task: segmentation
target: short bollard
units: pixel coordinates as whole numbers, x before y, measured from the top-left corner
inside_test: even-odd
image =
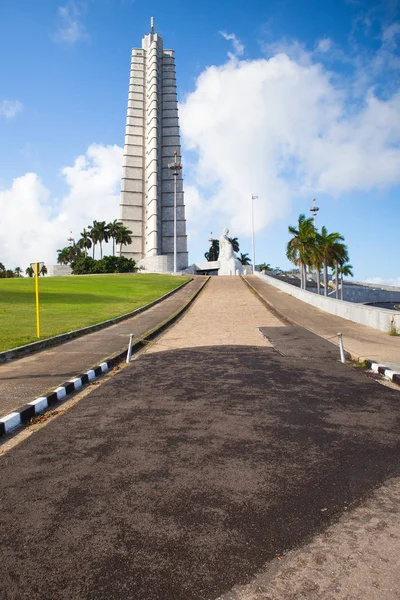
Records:
[[[340,350],[340,354],[341,362],[344,364],[346,364],[346,359],[344,349],[343,341],[342,337],[342,333],[338,333],[339,343]]]
[[[132,354],[132,350],[133,340],[134,334],[130,334],[130,338],[129,343],[126,360],[126,363],[129,363],[131,359]]]

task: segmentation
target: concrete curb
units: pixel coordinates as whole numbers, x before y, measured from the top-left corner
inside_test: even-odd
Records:
[[[382,375],[394,383],[400,386],[400,373],[396,372],[382,364],[375,361],[370,360],[366,360],[367,365],[373,372],[378,373]]]
[[[0,352],[0,363],[8,361],[14,358],[20,357],[30,353],[39,351],[45,348],[61,344],[67,341],[93,332],[110,326],[137,315],[154,306],[175,293],[193,280],[191,277],[189,280],[184,282],[176,288],[153,301],[133,311],[117,317],[83,328],[64,333],[59,335],[36,342],[11,349],[6,351]]]
[[[288,325],[298,326],[298,324],[287,317],[282,313],[271,303],[260,295],[260,294],[253,286],[250,282],[241,275],[240,277],[244,282],[254,293],[260,301],[263,304],[280,320],[284,323]]]
[[[346,350],[346,358],[349,357],[355,361],[360,363],[365,362],[371,370],[386,377],[395,384],[400,385],[400,373],[397,373],[380,363],[369,359],[364,360],[357,356],[353,355]],[[298,326],[300,325],[284,315],[272,304],[260,295],[260,293],[242,276],[243,280],[265,306],[276,316],[286,324]],[[314,331],[308,330],[317,335]],[[323,336],[318,336],[324,339]]]
[[[48,408],[54,405],[85,385],[89,383],[113,368],[126,357],[127,349],[126,349],[111,356],[99,365],[73,378],[62,384],[49,393],[34,400],[0,419],[0,436],[4,435],[12,431],[19,426],[28,422],[33,417],[43,412]],[[176,321],[190,306],[208,282],[208,277],[201,286],[186,303],[179,310],[153,329],[148,331],[144,336],[133,343],[132,352],[137,352],[149,341],[153,339]]]

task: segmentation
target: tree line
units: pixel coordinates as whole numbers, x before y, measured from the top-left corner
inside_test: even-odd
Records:
[[[323,275],[324,296],[328,295],[328,268],[333,270],[336,281],[336,297],[339,298],[339,280],[341,284],[341,296],[343,300],[343,277],[353,275],[349,259],[348,249],[344,242],[344,237],[337,232],[329,233],[326,227],[322,227],[320,232],[314,227],[313,218],[308,218],[304,214],[300,214],[296,226],[289,225],[288,230],[292,237],[286,245],[286,257],[300,269],[301,289],[307,289],[307,268],[316,273],[317,291],[321,294],[321,270]]]
[[[92,249],[92,259],[95,259],[95,252],[98,244],[100,248],[100,259],[103,259],[102,244],[112,240],[113,250],[112,256],[115,256],[115,246],[119,245],[121,250],[123,245],[129,245],[132,241],[132,231],[117,220],[106,224],[106,221],[98,221],[94,220],[92,225],[90,225],[80,233],[80,239],[76,242],[72,239],[73,244],[57,250],[57,263],[67,265],[73,263],[82,253],[86,258],[88,255],[88,250]]]
[[[16,267],[13,269],[7,269],[4,264],[0,262],[0,278],[7,278],[22,277],[23,269],[20,267]],[[30,277],[34,277],[34,269],[29,265],[25,270],[26,275]],[[43,276],[47,274],[47,267],[43,264],[39,272],[39,276],[41,275]]]

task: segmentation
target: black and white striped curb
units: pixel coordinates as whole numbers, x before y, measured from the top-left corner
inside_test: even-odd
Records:
[[[34,416],[43,412],[49,407],[66,398],[67,396],[98,377],[113,368],[124,359],[127,353],[127,348],[105,360],[99,365],[68,381],[58,387],[48,395],[39,397],[0,419],[0,436],[10,432],[14,429],[23,424],[28,422]],[[200,287],[196,290],[192,297],[179,310],[153,329],[148,332],[141,338],[136,339],[133,343],[133,351],[136,352],[141,348],[149,341],[153,339],[179,318],[187,309],[191,305],[208,282],[211,277],[207,277]]]
[[[66,382],[47,395],[39,397],[13,412],[0,419],[0,435],[4,435],[19,426],[27,422],[33,417],[43,412],[49,407],[66,398],[66,396],[79,389],[87,383],[92,381],[107,371],[115,365],[115,360],[111,360],[103,363]]]
[[[396,372],[382,364],[371,360],[367,360],[366,362],[368,366],[373,372],[378,373],[382,375],[387,378],[394,383],[400,385],[400,372]]]

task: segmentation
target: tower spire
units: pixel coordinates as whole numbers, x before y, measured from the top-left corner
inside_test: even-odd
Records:
[[[155,33],[154,18],[152,15],[150,22],[151,28],[151,33],[153,34]]]

